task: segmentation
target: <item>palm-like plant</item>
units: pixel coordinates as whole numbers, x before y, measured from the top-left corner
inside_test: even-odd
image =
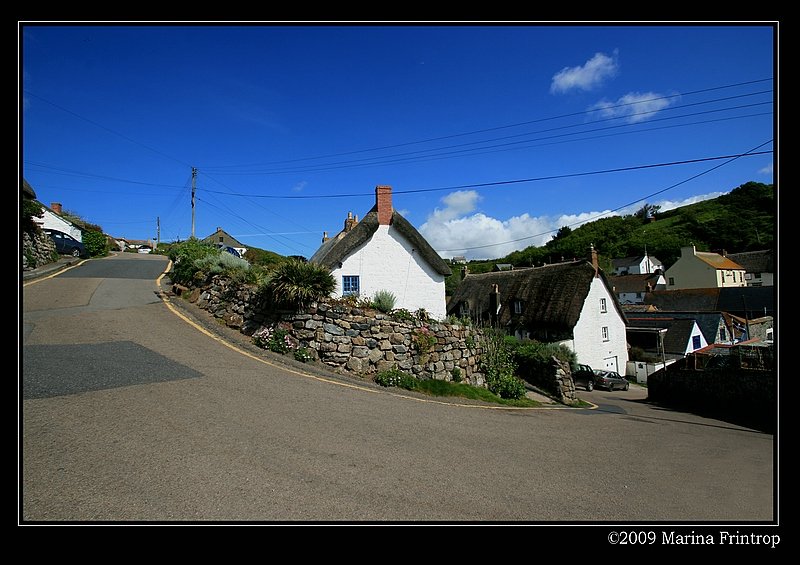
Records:
[[[330,296],[335,289],[336,285],[335,279],[325,267],[315,264],[292,260],[278,266],[275,270],[271,279],[267,284],[267,289],[276,303],[288,306],[303,308],[311,302]]]

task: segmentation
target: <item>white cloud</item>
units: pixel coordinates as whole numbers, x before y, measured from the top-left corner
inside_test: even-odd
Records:
[[[396,210],[400,215],[407,219],[408,219],[411,213],[411,211],[407,209],[399,209],[401,210]]]
[[[442,257],[462,255],[470,259],[481,259],[500,258],[516,250],[521,250],[532,245],[541,246],[551,239],[560,227],[569,226],[574,229],[585,223],[607,216],[633,214],[645,203],[641,202],[619,211],[609,210],[535,217],[526,213],[503,220],[491,217],[479,212],[472,214],[475,204],[480,197],[475,191],[459,191],[441,199],[446,205],[444,209],[437,208],[429,216],[427,221],[419,228],[420,232]],[[711,192],[676,201],[664,200],[652,203],[661,207],[661,212],[724,195],[726,192]]]
[[[293,186],[291,190],[294,192],[300,192],[308,185],[308,181],[301,181]]]
[[[618,72],[619,66],[617,62],[617,50],[612,57],[598,52],[582,66],[570,67],[565,67],[553,76],[550,89],[552,94],[567,92],[574,89],[588,91],[599,86],[605,79],[614,77]]]
[[[615,102],[604,99],[589,107],[589,111],[598,111],[603,118],[626,118],[627,123],[637,123],[652,118],[657,112],[666,108],[674,102],[676,98],[665,98],[662,94],[651,92],[642,93],[636,92],[631,92],[621,97]]]
[[[772,175],[773,173],[773,164],[771,163],[766,166],[762,168],[758,171],[760,174],[768,175]]]

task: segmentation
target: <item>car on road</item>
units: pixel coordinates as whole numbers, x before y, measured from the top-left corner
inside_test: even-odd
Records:
[[[576,386],[583,386],[587,391],[591,392],[595,385],[595,374],[591,366],[584,364],[578,364],[572,367],[572,375],[573,381]]]
[[[596,387],[605,388],[611,391],[618,389],[627,391],[630,385],[629,381],[618,373],[613,371],[609,371],[597,369],[594,372],[594,386]]]
[[[75,257],[88,257],[85,246],[70,235],[60,231],[52,229],[45,229],[44,232],[54,241],[57,253],[62,254],[71,255]]]

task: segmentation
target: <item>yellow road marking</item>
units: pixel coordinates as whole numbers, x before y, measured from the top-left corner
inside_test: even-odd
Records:
[[[71,265],[63,269],[56,271],[50,275],[32,280],[26,283],[23,283],[23,287],[31,285],[54,277],[65,272],[81,265],[90,259],[85,259],[74,265]]]
[[[466,408],[492,410],[537,410],[544,409],[548,410],[569,409],[574,409],[568,406],[517,407],[507,406],[489,406],[446,402],[437,400],[413,397],[388,391],[371,389],[360,385],[343,382],[302,372],[288,367],[282,366],[257,356],[226,341],[190,319],[176,308],[162,291],[161,296],[164,303],[171,312],[195,329],[226,347],[246,357],[258,362],[294,375],[334,385],[374,394],[383,394],[395,397],[419,402]],[[161,279],[169,272],[172,262],[170,261],[166,269],[158,278],[156,282],[161,289]],[[592,408],[598,408],[593,403]]]

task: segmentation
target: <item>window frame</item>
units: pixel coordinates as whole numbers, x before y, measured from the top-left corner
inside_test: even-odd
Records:
[[[342,275],[342,296],[353,296],[351,295],[360,296],[360,275]],[[352,283],[355,282],[355,290],[352,289]]]
[[[610,337],[609,328],[608,326],[602,326],[601,329],[601,337],[604,342],[610,341]]]
[[[602,313],[606,313],[608,312],[607,303],[607,299],[605,298],[600,298],[600,312]]]

